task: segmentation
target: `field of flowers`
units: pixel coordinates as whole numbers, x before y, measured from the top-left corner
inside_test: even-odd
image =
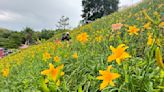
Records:
[[[164,66],[162,57],[164,56],[164,40],[164,0],[144,0],[144,2],[132,7],[122,11],[117,12],[109,16],[99,19],[94,22],[71,31],[71,35],[72,39],[71,42],[61,42],[58,40],[53,41],[51,40],[38,45],[32,46],[15,54],[11,55],[0,60],[0,92],[68,92],[100,92],[98,91],[107,92],[164,92]],[[58,34],[52,39],[56,39],[62,35]]]

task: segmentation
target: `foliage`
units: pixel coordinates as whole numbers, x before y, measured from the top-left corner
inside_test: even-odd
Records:
[[[31,27],[26,27],[22,32],[24,36],[25,44],[29,45],[30,44],[34,42],[34,33],[33,29],[29,28]]]
[[[60,30],[64,30],[68,29],[69,23],[69,18],[65,16],[62,16],[58,22],[59,23],[55,26]]]
[[[13,31],[6,30],[2,30],[1,28],[0,37],[0,47],[9,48],[16,48],[20,46],[23,41],[23,38],[22,33]]]
[[[88,23],[86,22],[97,20],[95,19],[100,18],[102,17],[110,14],[118,10],[118,8],[119,0],[82,0],[83,11],[82,18],[84,19],[84,23]]]
[[[120,12],[114,13],[111,15],[98,20],[90,24],[77,28],[70,32],[72,39],[71,43],[65,42],[55,41],[47,42],[37,45],[33,45],[28,48],[10,56],[3,58],[0,62],[0,70],[2,73],[0,76],[0,90],[4,92],[9,91],[41,92],[42,91],[47,92],[51,91],[52,92],[100,92],[100,88],[102,92],[162,92],[164,87],[164,75],[163,64],[162,59],[164,51],[164,34],[163,30],[164,26],[161,19],[164,8],[163,0],[144,0],[144,2],[136,6],[134,6],[126,10]],[[112,25],[119,23],[124,25],[116,30],[112,30]],[[147,44],[151,33],[152,44]],[[55,35],[55,39],[59,38],[61,33]],[[150,21],[149,27],[144,27],[145,24],[149,23]],[[108,61],[108,57],[113,57],[109,59],[109,63]],[[134,34],[132,35],[129,34],[134,32]],[[118,61],[121,64],[117,64]],[[63,68],[57,68],[61,66]],[[116,86],[111,86],[114,84]]]
[[[41,39],[46,39],[47,40],[53,37],[55,33],[55,31],[51,30],[49,30],[43,29],[40,34],[39,37]]]
[[[37,41],[37,39],[41,39],[39,40],[43,39],[48,40],[48,39],[53,37],[56,32],[59,32],[55,30],[50,30],[44,29],[40,32],[41,31],[34,31],[32,28],[26,27],[24,30],[19,32],[20,31],[13,31],[5,29],[0,29],[0,47],[7,48],[17,48],[22,44],[29,44],[27,45],[35,44]]]

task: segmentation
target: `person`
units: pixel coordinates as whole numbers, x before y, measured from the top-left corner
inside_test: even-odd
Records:
[[[62,36],[61,41],[66,41],[64,40],[69,41],[71,39],[69,31],[68,33],[67,31],[65,35],[63,32]]]
[[[66,40],[65,39],[65,34],[63,32],[61,40],[62,41]]]

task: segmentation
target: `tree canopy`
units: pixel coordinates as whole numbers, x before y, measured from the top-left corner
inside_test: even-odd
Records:
[[[87,22],[93,21],[98,18],[100,18],[104,16],[108,15],[118,10],[118,8],[119,0],[82,0],[83,12],[82,16],[84,23],[89,23]]]

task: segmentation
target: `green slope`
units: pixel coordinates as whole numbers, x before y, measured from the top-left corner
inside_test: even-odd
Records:
[[[155,57],[155,51],[158,46],[162,54],[164,51],[164,34],[163,29],[160,24],[164,21],[162,18],[164,15],[164,0],[145,0],[144,2],[132,7],[122,11],[114,13],[106,17],[99,19],[94,22],[76,29],[70,32],[72,39],[70,43],[64,42],[60,43],[51,40],[60,38],[61,33],[58,34],[48,42],[43,43],[39,45],[33,46],[27,49],[21,51],[13,55],[6,57],[0,61],[0,70],[2,73],[0,76],[0,92],[24,91],[31,92],[43,91],[48,92],[48,91],[61,92],[98,92],[102,81],[97,79],[96,77],[101,75],[98,70],[106,70],[108,66],[112,65],[111,72],[117,73],[121,75],[121,76],[113,81],[115,86],[108,85],[103,91],[106,92],[146,92],[162,92],[164,85],[163,64],[162,62],[159,66],[156,62]],[[108,48],[111,46],[116,47],[121,44],[124,44],[129,47],[126,51],[131,57],[123,60],[119,66],[114,59],[112,62],[108,62],[108,56],[112,55],[112,51]],[[60,79],[60,84],[61,85],[57,86],[57,80],[53,80],[41,74],[42,71],[49,68],[49,63],[51,63],[56,67],[61,66],[59,65],[64,64],[63,72],[65,73],[64,76],[58,76]],[[86,32],[88,36],[88,41],[85,43],[80,43],[77,39],[77,35]],[[135,26],[139,29],[138,35],[128,35],[129,26]],[[112,24],[116,23],[121,23],[124,25],[120,30],[112,32]],[[148,34],[152,34],[152,40],[155,42],[151,45],[147,46]],[[146,29],[142,26],[150,22],[150,29]],[[53,58],[57,56],[60,58],[60,62],[55,62]],[[71,56],[75,53],[79,54],[77,60]],[[47,59],[43,57],[45,53],[50,53],[50,59],[48,54]],[[45,80],[50,80],[47,82],[43,81]],[[5,72],[7,77],[5,77]]]

